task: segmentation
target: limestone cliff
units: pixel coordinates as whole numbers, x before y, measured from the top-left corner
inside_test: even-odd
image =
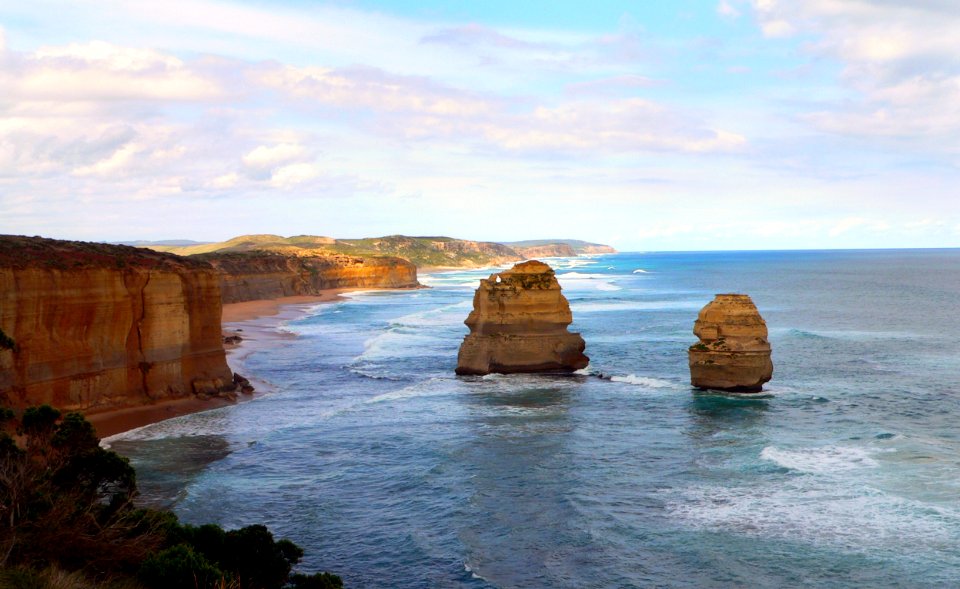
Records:
[[[247,252],[206,254],[190,257],[210,264],[217,269],[223,303],[230,303],[287,296],[316,294],[319,290],[335,288],[410,288],[419,286],[416,268],[412,263],[398,258],[382,257],[360,257],[335,254],[325,255],[312,255],[308,252],[287,252],[251,251]]]
[[[548,252],[561,251],[573,253],[554,254],[550,253],[540,254],[545,257],[549,255],[555,255],[563,257],[587,254],[596,254],[617,253],[616,249],[608,245],[594,243],[571,239],[555,239],[553,240],[529,240],[504,243],[508,246],[525,255],[532,256],[536,255],[536,248],[545,248],[541,251]],[[557,249],[562,247],[570,249]]]
[[[762,390],[762,385],[772,378],[773,368],[766,324],[750,297],[744,294],[719,294],[701,310],[694,326],[694,333],[701,341],[691,346],[688,352],[692,385],[699,388],[743,392],[758,392]]]
[[[575,257],[577,254],[570,245],[561,243],[522,247],[514,246],[513,249],[526,259],[532,259],[544,257]]]
[[[550,266],[538,261],[528,261],[516,265],[511,269],[481,280],[473,300],[474,308],[464,323],[471,329],[460,348],[456,373],[463,375],[474,374],[532,372],[568,372],[585,367],[590,360],[583,354],[585,344],[581,336],[566,329],[573,319],[570,307]]]
[[[232,388],[232,374],[227,365],[221,341],[219,280],[217,272],[207,264],[132,247],[0,235],[0,328],[8,345],[0,346],[0,403],[21,407],[47,403],[62,409],[90,411],[139,405],[160,399],[190,396],[196,391],[208,392]]]

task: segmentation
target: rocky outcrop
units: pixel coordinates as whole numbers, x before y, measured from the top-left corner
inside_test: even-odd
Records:
[[[208,393],[233,389],[233,378],[225,360],[220,331],[221,306],[218,273],[208,265],[173,256],[130,247],[0,235],[0,329],[10,343],[0,347],[0,403],[17,407],[47,403],[65,410],[91,411],[140,405],[163,399],[191,396],[200,389]]]
[[[688,351],[692,385],[699,388],[739,392],[758,392],[762,390],[762,385],[772,378],[773,368],[766,324],[750,297],[744,294],[719,294],[701,310],[694,326],[694,333],[701,341],[690,347]]]
[[[320,255],[252,251],[251,252],[206,254],[191,257],[211,264],[217,270],[223,304],[274,298],[285,296],[317,294],[320,290],[336,288],[412,288],[418,286],[416,266],[404,259],[385,257],[359,257],[336,254]]]
[[[587,366],[589,359],[583,353],[586,344],[578,333],[570,333],[566,327],[573,321],[570,307],[550,266],[538,261],[528,261],[516,265],[510,270],[494,274],[487,279],[482,279],[474,297],[474,308],[464,323],[471,329],[460,346],[456,373],[462,375],[479,375],[491,373],[548,372],[570,372]]]

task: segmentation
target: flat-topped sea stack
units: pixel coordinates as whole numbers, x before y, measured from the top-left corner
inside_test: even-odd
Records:
[[[546,264],[534,260],[516,264],[512,269],[491,275],[488,279],[481,279],[474,297],[474,308],[464,323],[471,329],[460,348],[456,373],[462,375],[480,375],[496,373],[571,372],[588,366],[589,358],[583,354],[585,343],[580,334],[568,332],[567,327],[572,321],[572,314],[567,300],[563,295],[553,269]]]
[[[690,347],[688,351],[692,385],[698,388],[750,393],[761,392],[763,384],[771,380],[773,368],[766,324],[750,297],[744,294],[717,294],[715,298],[701,310],[694,326],[694,333],[701,341]]]

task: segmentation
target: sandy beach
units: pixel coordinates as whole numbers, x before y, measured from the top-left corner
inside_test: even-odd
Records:
[[[243,359],[260,347],[278,339],[292,336],[276,329],[278,324],[301,317],[317,304],[333,302],[341,299],[340,294],[354,289],[329,289],[312,296],[295,296],[228,304],[223,305],[222,328],[225,336],[236,335],[243,339],[239,344],[225,344],[228,364],[232,370],[250,379],[257,392],[252,395],[238,395],[238,402],[243,402],[271,390],[271,385],[245,372]],[[200,399],[192,397],[162,401],[149,405],[85,414],[86,419],[93,424],[99,437],[105,438],[154,423],[183,415],[224,407],[236,402],[220,398]]]

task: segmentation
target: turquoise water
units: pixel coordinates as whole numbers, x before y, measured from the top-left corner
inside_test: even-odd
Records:
[[[297,337],[279,340],[248,356],[243,369],[274,384],[276,392],[239,405],[155,424],[111,442],[137,466],[145,502],[172,506],[185,522],[215,521],[231,527],[261,522],[306,548],[304,568],[336,570],[350,587],[960,587],[960,250],[903,251],[686,253],[623,254],[549,261],[556,269],[592,361],[585,374],[568,377],[512,376],[454,377],[453,370],[476,280],[490,271],[453,272],[424,277],[429,290],[356,294],[282,327]],[[685,352],[697,311],[718,292],[748,292],[768,322],[776,372],[762,399],[697,393],[689,388]]]

